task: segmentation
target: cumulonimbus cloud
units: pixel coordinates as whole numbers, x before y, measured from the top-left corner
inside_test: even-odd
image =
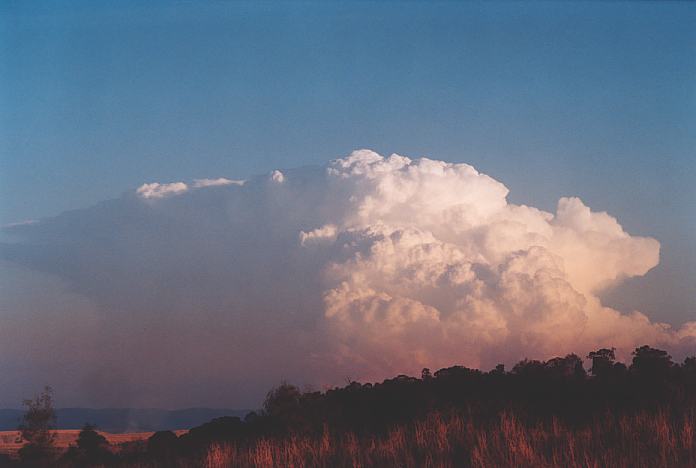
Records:
[[[172,184],[145,184],[133,195],[14,229],[21,242],[1,245],[3,258],[63,277],[74,291],[129,319],[132,342],[138,343],[138,324],[162,319],[164,331],[156,335],[161,345],[189,349],[198,359],[226,355],[226,364],[252,379],[283,367],[285,378],[299,375],[307,382],[330,382],[347,376],[371,379],[458,363],[484,367],[528,357],[543,358],[613,345],[625,356],[634,346],[646,343],[678,351],[696,344],[696,321],[675,330],[638,312],[623,313],[603,306],[597,294],[629,277],[642,275],[658,264],[660,245],[655,239],[628,235],[615,218],[604,212],[593,212],[578,198],[560,198],[555,214],[507,201],[508,188],[469,165],[391,155],[387,157],[362,149],[322,167],[278,171],[240,183],[224,179]]]

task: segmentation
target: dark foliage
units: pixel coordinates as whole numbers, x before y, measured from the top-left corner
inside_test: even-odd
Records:
[[[696,411],[696,357],[689,357],[681,364],[675,364],[667,352],[645,346],[635,349],[630,367],[616,361],[613,349],[599,349],[586,356],[591,362],[590,374],[585,372],[582,359],[574,354],[542,361],[524,359],[507,372],[502,364],[487,372],[456,365],[433,372],[424,368],[419,378],[401,375],[376,384],[351,382],[344,387],[321,392],[304,392],[285,382],[267,394],[262,411],[249,413],[243,420],[237,417],[222,417],[196,427],[178,438],[172,432],[156,432],[141,450],[121,454],[121,460],[148,462],[161,467],[188,460],[192,463],[204,456],[211,444],[218,442],[234,442],[238,447],[251,446],[261,438],[282,439],[289,435],[319,437],[327,432],[337,435],[349,433],[367,437],[385,435],[396,426],[409,424],[433,414],[458,413],[475,424],[486,425],[495,424],[501,413],[511,412],[527,424],[546,423],[553,418],[570,428],[586,425],[607,414],[617,417],[653,409],[672,414],[677,419]],[[93,435],[87,438],[91,447],[98,447]]]
[[[613,349],[599,349],[586,356],[591,361],[590,376],[584,370],[582,358],[573,354],[544,361],[522,360],[507,373],[503,364],[488,372],[456,365],[433,372],[424,368],[419,378],[402,375],[376,384],[352,382],[342,388],[336,388],[323,392],[302,392],[296,387],[285,382],[267,393],[262,412],[249,414],[242,420],[236,417],[219,418],[194,428],[176,440],[168,436],[168,452],[193,459],[204,453],[212,442],[234,441],[237,445],[251,444],[260,438],[281,438],[290,434],[318,436],[327,430],[336,434],[351,433],[361,436],[385,434],[396,425],[406,424],[435,412],[462,411],[474,422],[489,423],[503,411],[513,411],[531,423],[548,420],[553,416],[571,426],[584,424],[607,412],[617,415],[653,408],[667,408],[677,415],[696,406],[696,357],[687,358],[682,365],[675,364],[666,352],[645,346],[635,349],[630,367],[616,361]],[[151,456],[160,453],[151,439],[147,449]]]
[[[23,401],[26,410],[19,428],[21,437],[26,443],[19,451],[20,459],[25,466],[39,467],[50,466],[54,457],[54,445],[55,435],[53,431],[56,420],[55,411],[53,405],[53,390],[47,386],[41,393],[34,398]]]
[[[75,446],[70,446],[62,458],[62,463],[69,466],[77,466],[81,467],[100,466],[107,465],[115,461],[115,457],[111,451],[107,439],[96,431],[94,425],[86,424],[80,432]]]
[[[151,436],[147,442],[146,449],[148,454],[151,458],[167,465],[172,464],[172,461],[178,458],[181,454],[180,444],[176,434],[170,431],[158,431]]]

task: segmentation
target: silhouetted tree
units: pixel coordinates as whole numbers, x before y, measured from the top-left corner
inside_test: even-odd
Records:
[[[202,452],[212,442],[230,440],[237,440],[244,436],[247,428],[239,417],[223,416],[225,417],[216,418],[199,426],[192,428],[186,433],[180,436],[178,445],[182,452],[190,456]]]
[[[696,394],[696,356],[691,356],[685,358],[683,363],[680,369],[681,379],[686,387],[686,391],[692,394]]]
[[[558,357],[547,361],[546,366],[554,376],[564,378],[586,378],[586,373],[581,358],[575,354],[569,354],[562,358]]]
[[[612,368],[612,375],[616,378],[622,378],[627,374],[628,370],[627,366],[623,363],[619,362],[615,362]]]
[[[78,435],[76,446],[71,446],[66,453],[63,458],[71,463],[75,466],[102,466],[111,462],[115,458],[110,449],[109,443],[107,439],[96,431],[96,426],[86,423]]]
[[[469,379],[475,376],[481,375],[480,371],[476,369],[472,369],[462,366],[453,366],[441,369],[435,372],[434,375],[436,378],[445,380],[454,379]]]
[[[513,366],[512,373],[520,376],[529,377],[539,377],[545,374],[546,367],[545,363],[537,360],[524,359]]]
[[[302,394],[299,388],[284,381],[277,387],[269,391],[266,396],[263,406],[265,413],[279,423],[283,429],[295,424],[299,424],[301,418],[300,411],[300,402]]]
[[[247,413],[244,418],[244,422],[248,424],[252,424],[259,420],[260,417],[259,414],[254,411],[250,411],[252,412]]]
[[[635,349],[633,353],[633,360],[630,367],[630,371],[642,377],[654,379],[656,378],[663,379],[668,375],[673,363],[670,355],[665,351],[653,348],[647,345]]]
[[[611,375],[615,360],[615,348],[602,348],[596,351],[590,352],[587,357],[592,361],[592,366],[590,370],[593,376],[600,378],[605,378]]]
[[[95,425],[86,424],[78,435],[77,444],[78,448],[86,454],[90,460],[100,461],[101,460],[110,454],[108,440],[102,435],[97,432]]]
[[[177,454],[177,447],[178,439],[175,433],[171,431],[157,431],[147,440],[147,451],[150,456],[166,464],[170,464]]]
[[[55,433],[51,430],[55,428],[56,416],[53,404],[53,389],[47,385],[42,392],[33,399],[24,400],[23,404],[26,408],[22,423],[19,427],[21,437],[26,443],[19,451],[20,458],[24,464],[37,467],[49,466],[54,458],[54,449]]]

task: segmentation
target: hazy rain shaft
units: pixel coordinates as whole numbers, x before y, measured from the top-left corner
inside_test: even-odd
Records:
[[[71,382],[98,395],[108,387],[114,395],[102,401],[111,404],[147,404],[145,397],[182,384],[190,390],[170,393],[167,405],[250,400],[284,377],[319,387],[352,379],[380,379],[400,373],[417,374],[422,367],[436,368],[457,364],[487,368],[528,357],[540,359],[613,345],[624,359],[635,346],[645,344],[666,348],[679,357],[696,344],[696,321],[675,330],[636,311],[620,312],[602,305],[598,294],[629,277],[643,275],[658,264],[660,244],[653,238],[630,236],[610,214],[592,211],[578,198],[560,198],[555,214],[508,202],[506,186],[470,166],[359,150],[324,167],[280,170],[244,181],[224,178],[168,183],[150,181],[122,197],[34,223],[5,228],[16,241],[0,245],[3,260],[62,279],[61,287],[75,293],[91,324],[73,327],[69,344],[48,340],[32,352],[57,356],[82,349]],[[2,331],[15,336],[9,346],[16,352],[30,340],[14,323]]]

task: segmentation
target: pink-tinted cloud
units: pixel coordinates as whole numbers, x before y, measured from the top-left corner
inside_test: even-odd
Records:
[[[597,294],[629,277],[642,275],[659,263],[659,243],[654,239],[629,235],[612,215],[593,211],[577,198],[561,198],[554,213],[508,202],[506,186],[468,165],[394,155],[387,157],[363,149],[323,167],[279,171],[238,184],[229,179],[212,179],[205,182],[143,185],[132,195],[22,227],[19,244],[2,244],[2,258],[62,279],[72,292],[90,300],[102,316],[101,347],[113,350],[126,343],[123,362],[95,348],[95,368],[104,376],[106,361],[132,386],[129,395],[171,391],[172,384],[184,390],[171,397],[170,405],[180,405],[197,395],[201,402],[212,388],[243,386],[258,396],[281,378],[316,384],[342,382],[346,377],[374,379],[459,363],[486,368],[527,357],[545,358],[569,352],[585,352],[601,346],[616,346],[625,357],[636,345],[649,344],[680,352],[696,344],[696,322],[675,330],[636,311],[625,313],[603,306]],[[89,377],[90,366],[85,365],[85,382],[101,380]]]

